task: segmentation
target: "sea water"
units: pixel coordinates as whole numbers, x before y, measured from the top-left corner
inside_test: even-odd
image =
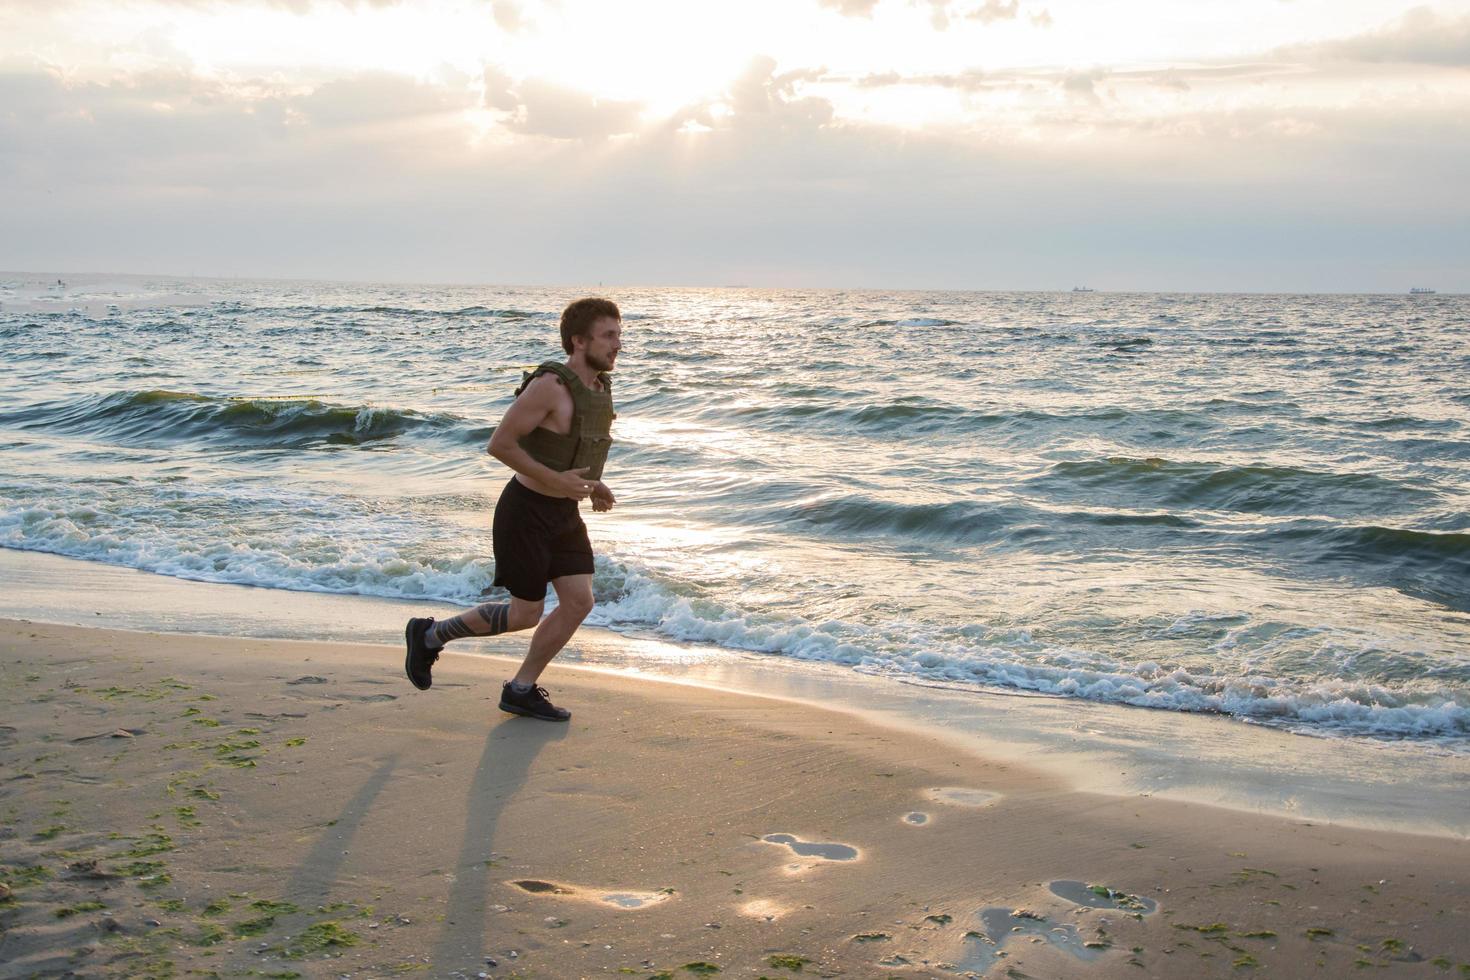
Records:
[[[526,366],[559,357],[558,312],[579,295],[607,294],[624,309],[624,347],[614,376],[615,442],[605,478],[619,502],[608,515],[584,511],[597,555],[593,625],[742,652],[830,663],[878,677],[1223,715],[1305,732],[1470,749],[1470,298],[1450,296],[1321,296],[465,287],[0,274],[0,446],[0,545],[121,565],[181,578],[283,589],[471,603],[497,597],[488,527],[507,473],[484,449]]]

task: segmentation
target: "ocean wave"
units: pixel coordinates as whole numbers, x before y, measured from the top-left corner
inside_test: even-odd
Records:
[[[1470,696],[1452,686],[1399,690],[1386,685],[1328,679],[1303,679],[1256,674],[1229,676],[1152,663],[1123,664],[1094,653],[1058,647],[1038,647],[1023,640],[1015,645],[987,644],[956,636],[937,636],[922,624],[895,624],[887,629],[844,622],[815,623],[804,619],[749,615],[697,597],[678,594],[649,574],[624,564],[601,571],[598,584],[616,594],[598,604],[589,622],[610,627],[648,629],[677,640],[715,644],[727,648],[848,666],[865,672],[997,689],[1026,691],[1155,709],[1220,714],[1294,730],[1392,738],[1463,740],[1470,738]]]
[[[1100,653],[1035,643],[1026,633],[1002,636],[901,621],[873,624],[758,613],[711,600],[699,587],[660,575],[630,560],[599,555],[593,585],[599,600],[588,623],[623,630],[648,630],[674,640],[717,645],[732,650],[829,663],[871,673],[989,689],[1016,690],[1158,709],[1221,714],[1296,730],[1381,737],[1456,740],[1470,739],[1470,697],[1461,686],[1418,679],[1412,687],[1330,678],[1280,677],[1261,670],[1233,675],[1152,662],[1121,664]],[[166,520],[100,500],[94,505],[15,504],[0,511],[0,546],[96,560],[190,580],[313,592],[441,601],[467,605],[500,593],[490,588],[494,563],[472,555],[427,556],[417,542],[424,530],[412,526],[384,527],[384,515],[357,516],[351,504],[263,495],[251,517],[220,531],[219,514],[198,512],[213,506],[239,507],[239,499],[216,500],[181,489],[148,506],[170,509]],[[330,536],[300,524],[303,513],[339,532]],[[1204,633],[1214,640],[1235,621],[1224,617]],[[1181,636],[1203,628],[1192,620]],[[353,528],[353,520],[370,520],[370,527]],[[295,526],[274,514],[296,516]],[[195,522],[181,534],[180,520]]]
[[[1265,464],[1241,465],[1207,462],[1183,462],[1163,458],[1108,457],[1060,462],[1023,484],[1030,490],[1057,499],[1121,495],[1134,505],[1190,511],[1199,509],[1267,515],[1298,515],[1315,514],[1345,516],[1416,511],[1439,500],[1437,491],[1371,474],[1334,472]]]
[[[311,397],[223,397],[164,390],[123,391],[37,405],[0,414],[0,425],[28,431],[55,431],[105,438],[132,445],[174,444],[189,441],[207,445],[289,448],[334,445],[362,445],[380,443],[414,431],[466,443],[487,439],[491,430],[454,415],[366,405],[342,405]]]
[[[1323,526],[1315,522],[1303,525],[1290,525],[1259,532],[1257,536],[1273,549],[1324,566],[1345,566],[1353,569],[1355,576],[1463,612],[1470,612],[1470,531],[1414,529],[1373,524]]]
[[[408,307],[383,304],[367,305],[306,305],[258,306],[235,303],[218,303],[215,311],[249,314],[253,316],[281,315],[314,318],[319,316],[368,315],[408,320],[470,318],[509,320],[553,320],[559,318],[559,312],[543,311],[515,308],[495,308],[478,305],[456,308]]]
[[[1197,521],[1183,515],[1159,511],[1128,511],[1104,508],[1056,512],[1014,500],[959,500],[906,503],[884,500],[861,493],[817,499],[794,507],[787,503],[747,512],[746,519],[758,522],[774,519],[792,521],[818,529],[836,538],[859,536],[889,537],[898,542],[918,541],[961,546],[994,545],[1036,549],[1045,547],[1044,539],[1073,538],[1085,527],[1118,527],[1159,528],[1169,532],[1202,527]]]
[[[371,536],[356,523],[370,519],[341,504],[277,491],[247,503],[238,490],[231,498],[181,489],[157,494],[151,502],[128,504],[98,494],[95,503],[63,505],[18,502],[0,511],[0,546],[104,562],[188,580],[311,592],[465,602],[488,589],[493,578],[493,563],[471,556],[411,557],[401,540],[416,537],[412,529],[387,529],[380,514]]]

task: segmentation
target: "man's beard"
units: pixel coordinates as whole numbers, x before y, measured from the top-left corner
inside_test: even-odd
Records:
[[[588,352],[586,356],[586,362],[598,372],[608,372],[613,370],[613,361],[609,358],[601,358]]]

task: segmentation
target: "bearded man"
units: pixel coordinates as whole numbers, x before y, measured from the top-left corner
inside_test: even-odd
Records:
[[[469,636],[491,636],[535,627],[527,654],[514,677],[504,683],[499,707],[504,711],[550,721],[567,721],[571,712],[553,704],[537,680],[593,608],[593,553],[578,503],[590,497],[594,511],[607,512],[617,501],[601,478],[608,451],[613,410],[610,375],[620,350],[621,316],[617,305],[604,298],[584,298],[570,304],[561,315],[560,331],[567,362],[546,361],[527,374],[489,443],[487,452],[515,472],[498,499],[493,521],[494,583],[510,592],[509,603],[485,603],[442,622],[429,618],[410,618],[405,630],[407,676],[418,690],[430,689],[432,669],[446,643]],[[543,618],[547,583],[556,591],[557,607]]]

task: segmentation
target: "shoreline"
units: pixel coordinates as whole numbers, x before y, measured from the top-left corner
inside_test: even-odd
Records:
[[[1398,977],[1440,975],[1434,964],[1470,971],[1470,945],[1459,928],[1470,902],[1460,840],[1318,824],[1157,798],[1079,792],[1053,773],[841,711],[573,665],[544,680],[575,715],[566,726],[515,718],[494,709],[507,658],[449,652],[430,692],[415,692],[402,677],[399,651],[376,645],[139,633],[12,622],[0,624],[0,685],[4,709],[3,876],[13,897],[0,906],[0,975],[125,975],[203,969],[227,975],[379,976],[411,972],[435,976],[696,976],[701,962],[729,975],[816,973],[865,976],[1338,976],[1363,963]]]
[[[1353,826],[1470,838],[1470,815],[1463,806],[1465,785],[1470,785],[1470,757],[1415,743],[1301,735],[1224,716],[1155,710],[1014,692],[959,690],[815,663],[584,627],[552,665],[581,665],[611,672],[825,705],[888,727],[951,739],[956,748],[1046,770],[1077,790],[1127,797],[1164,797],[1241,811]],[[0,597],[0,618],[26,618],[66,624],[191,634],[401,644],[402,624],[408,617],[458,609],[449,604],[195,582],[117,566],[35,552],[0,549],[0,576],[9,586]],[[524,634],[455,643],[456,654],[520,657]]]

